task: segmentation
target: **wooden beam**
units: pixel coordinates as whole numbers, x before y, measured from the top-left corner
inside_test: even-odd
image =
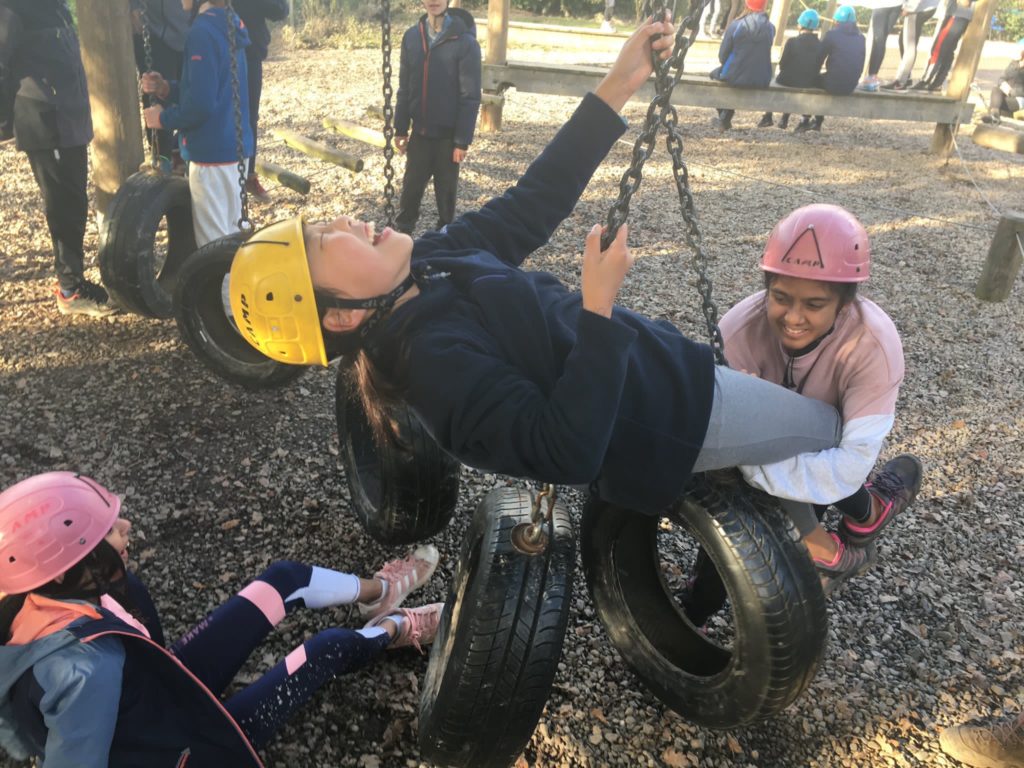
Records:
[[[673,94],[673,103],[680,106],[715,108],[719,107],[758,112],[769,111],[857,118],[933,122],[956,122],[970,116],[972,107],[956,100],[936,95],[913,92],[891,93],[868,93],[858,91],[846,96],[835,96],[820,90],[786,88],[777,86],[761,89],[734,88],[701,75],[683,75]],[[485,64],[483,68],[483,89],[494,90],[501,84],[511,84],[521,91],[578,97],[593,89],[608,70],[600,67],[570,67],[521,62],[509,62],[503,66]],[[654,96],[653,80],[635,93],[634,100],[649,102]]]
[[[789,15],[791,0],[773,0],[769,16],[771,22],[775,27],[775,36],[773,42],[774,47],[782,45],[785,37],[786,25]]]
[[[384,148],[386,143],[384,135],[381,131],[374,130],[349,121],[327,116],[322,122],[325,128],[348,138],[380,148]]]
[[[306,178],[293,173],[278,165],[265,161],[261,159],[257,159],[255,166],[257,173],[273,180],[285,187],[298,192],[303,195],[307,195],[311,188],[311,184]]]
[[[971,138],[977,145],[993,149],[1021,154],[1024,154],[1024,131],[1016,130],[1009,127],[983,124],[975,127]]]
[[[92,147],[92,178],[95,189],[95,205],[99,216],[104,215],[113,196],[127,178],[138,170],[143,158],[140,100],[130,21],[129,0],[77,0],[77,14],[83,61],[88,85],[94,132]]]
[[[284,129],[275,129],[272,133],[277,138],[293,149],[326,162],[341,166],[353,172],[360,172],[364,166],[363,160],[355,155],[339,150],[290,130]]]
[[[505,65],[507,55],[508,28],[511,0],[489,0],[488,10],[487,38],[485,63],[491,65]],[[480,132],[495,132],[501,129],[503,102],[496,104],[482,103],[479,118]],[[501,83],[485,90],[496,92],[503,90]]]
[[[946,96],[966,104],[970,91],[970,85],[974,78],[977,69],[996,5],[996,0],[978,0],[974,8],[974,15],[960,43],[959,51],[949,77]],[[954,137],[959,125],[959,121],[940,121],[935,127],[931,144],[931,153],[946,157],[952,149]]]
[[[1021,249],[1024,238],[1024,212],[1008,211],[1001,217],[991,244],[975,293],[977,298],[987,301],[1004,301],[1009,297],[1015,279],[1020,270],[1022,263]]]

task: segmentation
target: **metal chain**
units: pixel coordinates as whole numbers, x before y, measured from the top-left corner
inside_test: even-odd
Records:
[[[152,47],[150,27],[146,9],[144,5],[140,10],[140,19],[142,26],[142,35],[144,51],[144,60],[145,72],[153,72],[153,64]],[[145,128],[149,135],[150,155],[150,165],[154,171],[159,170],[159,158],[158,129]],[[143,108],[147,107],[142,88],[141,77],[139,85]]]
[[[385,179],[384,194],[384,226],[392,226],[394,219],[394,205],[395,189],[393,181],[395,173],[393,166],[394,148],[393,144],[394,132],[394,122],[391,56],[392,50],[390,36],[391,19],[390,0],[381,0],[382,47],[383,101],[385,146],[384,151],[384,175]]]
[[[700,17],[711,0],[698,0],[678,26],[673,55],[662,62],[655,54],[652,58],[655,78],[655,96],[649,106],[644,124],[634,145],[630,165],[621,178],[619,196],[609,211],[601,245],[604,250],[614,239],[619,227],[627,220],[630,200],[641,184],[643,166],[652,153],[659,128],[666,130],[666,147],[672,158],[674,178],[685,226],[684,235],[686,242],[695,253],[694,262],[698,276],[698,289],[711,346],[717,363],[727,366],[721,332],[718,326],[718,309],[713,299],[713,287],[708,268],[709,259],[704,249],[693,198],[689,185],[688,169],[683,157],[683,141],[678,129],[678,114],[671,102],[672,91],[680,81],[686,54],[696,38]],[[654,9],[654,16],[664,15],[666,9],[663,3]]]
[[[241,213],[238,222],[239,231],[248,232],[254,229],[248,210],[248,197],[246,189],[246,181],[247,173],[243,134],[243,123],[241,107],[240,78],[237,57],[238,48],[237,43],[237,36],[234,20],[233,0],[227,0],[226,7],[226,19],[229,49],[232,95],[234,115],[239,194],[241,205]]]

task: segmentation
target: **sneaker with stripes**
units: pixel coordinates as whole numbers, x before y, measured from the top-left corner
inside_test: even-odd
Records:
[[[425,584],[431,577],[439,562],[439,551],[432,545],[421,545],[405,558],[386,563],[379,571],[374,574],[374,578],[382,582],[384,591],[382,597],[373,603],[358,603],[358,609],[363,618],[372,619],[393,613],[408,595]]]

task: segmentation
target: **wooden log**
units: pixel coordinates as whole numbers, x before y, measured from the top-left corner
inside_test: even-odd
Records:
[[[1013,211],[1006,211],[999,221],[975,292],[976,298],[987,301],[1005,301],[1009,296],[1015,279],[1022,265],[1021,243],[1024,239],[1024,213]]]
[[[298,151],[326,162],[341,166],[353,172],[360,172],[364,166],[363,160],[355,155],[334,148],[293,131],[285,129],[274,129],[273,135],[290,147]]]
[[[974,15],[961,41],[958,54],[949,77],[946,96],[966,103],[970,92],[970,85],[975,76],[996,4],[996,0],[978,0],[974,8]],[[931,144],[931,152],[947,158],[951,151],[958,123],[936,123]]]
[[[325,128],[348,138],[380,148],[384,148],[386,144],[385,135],[380,131],[371,129],[349,121],[331,117],[325,117],[322,122]],[[383,120],[383,109],[381,109],[381,120]]]
[[[1000,125],[977,125],[974,130],[972,137],[973,141],[980,146],[1024,155],[1024,131]]]
[[[281,166],[259,159],[257,159],[255,166],[257,173],[271,179],[288,188],[298,192],[303,195],[307,195],[311,188],[310,182],[305,178],[289,171]]]
[[[104,214],[110,201],[123,182],[138,169],[143,160],[142,135],[138,86],[134,57],[128,0],[79,0],[77,7],[82,56],[88,86],[95,137],[91,145],[92,161],[92,178],[96,191],[95,202],[97,213]]]
[[[485,63],[493,65],[505,65],[507,57],[508,28],[511,0],[489,0],[488,9],[487,44],[486,48]],[[503,105],[503,103],[482,104],[479,119],[479,126],[482,133],[500,131],[502,117]]]

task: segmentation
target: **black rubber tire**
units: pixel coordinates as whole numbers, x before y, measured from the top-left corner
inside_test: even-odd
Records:
[[[190,256],[181,268],[174,296],[175,316],[180,335],[203,364],[223,379],[250,389],[266,389],[279,387],[291,382],[307,370],[306,366],[283,364],[266,357],[246,342],[225,310],[222,297],[222,282],[230,270],[235,253],[247,236],[241,232],[210,242]]]
[[[156,318],[170,318],[173,314],[173,296],[176,283],[185,260],[196,250],[188,181],[182,177],[156,174],[144,171],[133,174],[121,185],[108,206],[98,259],[103,283],[115,302],[133,313]],[[166,257],[162,265],[157,264],[155,241],[160,224],[165,217],[167,224],[168,245]]]
[[[461,555],[431,653],[419,706],[419,736],[422,759],[435,765],[480,768],[504,768],[512,765],[529,741],[547,701],[561,655],[571,601],[574,572],[575,541],[567,510],[559,501],[547,530],[549,541],[545,552],[535,556],[523,555],[512,546],[509,535],[516,524],[529,521],[533,495],[523,489],[503,488],[490,492],[478,506],[463,543]]]
[[[391,412],[393,423],[398,427],[401,446],[390,444],[378,446],[359,397],[342,366],[336,384],[336,415],[342,465],[349,488],[352,507],[368,534],[383,545],[402,545],[422,541],[439,533],[450,521],[458,502],[461,464],[442,450],[434,441],[410,409],[402,407]]]
[[[616,648],[650,691],[686,719],[710,728],[728,729],[772,716],[793,702],[811,683],[823,655],[827,639],[827,611],[818,576],[793,524],[767,497],[754,501],[752,490],[740,483],[718,483],[697,475],[668,517],[687,531],[711,559],[723,581],[731,604],[735,632],[731,649],[715,644],[688,620],[667,585],[659,563],[658,542],[659,519],[591,499],[585,507],[581,535],[582,558],[590,592],[598,614]]]

